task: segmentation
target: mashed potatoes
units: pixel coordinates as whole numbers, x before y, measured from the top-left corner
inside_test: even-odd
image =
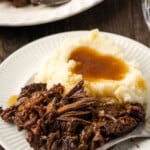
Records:
[[[146,85],[141,73],[136,63],[125,60],[124,56],[123,49],[117,45],[110,39],[106,36],[100,34],[98,30],[94,30],[90,32],[89,37],[79,38],[70,38],[65,41],[60,48],[54,51],[49,55],[41,69],[36,76],[35,79],[36,82],[42,82],[47,83],[49,89],[53,84],[60,83],[65,86],[65,92],[67,92],[78,82],[84,78],[84,84],[85,88],[89,95],[97,96],[106,101],[111,99],[107,97],[112,97],[115,101],[124,102],[137,102],[143,104],[146,102]]]

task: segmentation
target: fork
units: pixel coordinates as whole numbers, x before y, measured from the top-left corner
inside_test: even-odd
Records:
[[[128,134],[121,137],[113,140],[109,142],[103,146],[99,148],[95,149],[98,150],[106,150],[114,146],[115,146],[115,145],[127,140],[134,138],[150,138],[150,119],[149,119],[146,124],[141,124],[134,130]],[[1,147],[0,145],[0,150],[5,150]]]
[[[149,30],[150,30],[150,0],[142,0],[142,7],[144,18]]]
[[[69,2],[72,0],[31,0],[31,3],[34,4],[39,5],[40,4],[44,4],[50,6],[56,6],[64,4]]]
[[[97,150],[106,150],[114,146],[119,143],[127,140],[133,138],[150,138],[150,118],[147,119],[145,124],[141,124],[134,130],[126,135],[123,136],[113,140],[107,143],[101,147],[96,149]]]

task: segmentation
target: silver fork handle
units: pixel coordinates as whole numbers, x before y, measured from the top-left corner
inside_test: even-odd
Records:
[[[43,4],[50,6],[55,6],[64,4],[69,2],[70,1],[72,0],[31,0],[32,5],[33,4],[38,4],[36,5]]]
[[[145,124],[140,124],[142,125],[139,125],[136,129],[129,133],[125,135],[120,137],[121,138],[117,138],[113,140],[112,140],[101,147],[96,149],[97,150],[107,150],[107,149],[112,147],[113,146],[129,139],[134,138],[146,137],[150,137],[150,132],[146,131],[145,128]]]

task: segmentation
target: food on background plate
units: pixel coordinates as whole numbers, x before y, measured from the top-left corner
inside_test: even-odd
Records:
[[[16,7],[22,7],[26,6],[30,4],[35,5],[35,6],[38,5],[42,4],[43,1],[47,1],[45,0],[33,0],[35,1],[31,0],[6,0],[9,1]],[[59,4],[58,0],[53,0],[51,3],[51,0],[50,0],[51,4],[53,2],[54,3],[56,1],[56,4],[53,5],[57,6],[55,5],[60,5],[60,2]],[[0,0],[0,2],[2,1],[6,1],[4,0]],[[64,5],[64,2],[63,3]],[[46,2],[46,4],[47,4],[47,3]],[[49,6],[50,6],[50,5],[49,4]]]
[[[136,62],[125,60],[123,49],[106,36],[100,34],[98,30],[94,30],[86,37],[70,38],[65,41],[63,45],[56,50],[52,51],[38,72],[33,83],[22,88],[15,104],[5,109],[0,109],[1,118],[7,122],[13,123],[17,126],[19,130],[27,130],[27,140],[31,146],[36,150],[40,149],[45,150],[66,149],[64,150],[75,149],[93,150],[96,148],[117,137],[121,136],[135,129],[140,123],[144,123],[145,119],[145,108],[147,101],[147,86],[143,76],[136,63]]]
[[[17,7],[22,7],[27,5],[31,3],[31,1],[29,0],[10,0],[8,1],[12,2],[13,5]],[[0,0],[0,2],[2,1],[6,1],[4,0]]]

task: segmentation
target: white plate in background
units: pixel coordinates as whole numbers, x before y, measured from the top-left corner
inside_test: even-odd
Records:
[[[70,0],[72,1],[68,3],[60,6],[58,7],[47,7],[43,5],[38,6],[34,6],[30,5],[25,7],[17,8],[13,6],[10,2],[0,2],[0,26],[26,26],[40,24],[51,22],[69,17],[79,13],[90,8],[103,1],[104,0]]]
[[[78,31],[74,32],[69,32],[57,34],[45,37],[35,41],[21,48],[7,58],[0,66],[0,106],[5,107],[10,96],[19,93],[21,88],[25,85],[30,78],[36,73],[44,59],[50,52],[58,48],[67,37],[71,36],[76,37],[80,37],[85,36],[90,32],[86,31]],[[125,55],[126,59],[131,60],[135,60],[139,63],[139,67],[142,72],[145,76],[150,77],[150,49],[147,47],[135,41],[125,37],[109,33],[101,33],[107,35],[114,40],[114,41],[125,49]],[[26,141],[26,136],[25,132],[21,132],[17,131],[16,127],[5,122],[0,119],[0,144],[7,150],[31,150],[31,149]],[[128,142],[123,143],[116,147],[115,150],[137,150],[137,147],[132,143],[128,141]],[[138,150],[150,150],[150,139],[142,139],[141,141],[137,141],[140,147]]]

